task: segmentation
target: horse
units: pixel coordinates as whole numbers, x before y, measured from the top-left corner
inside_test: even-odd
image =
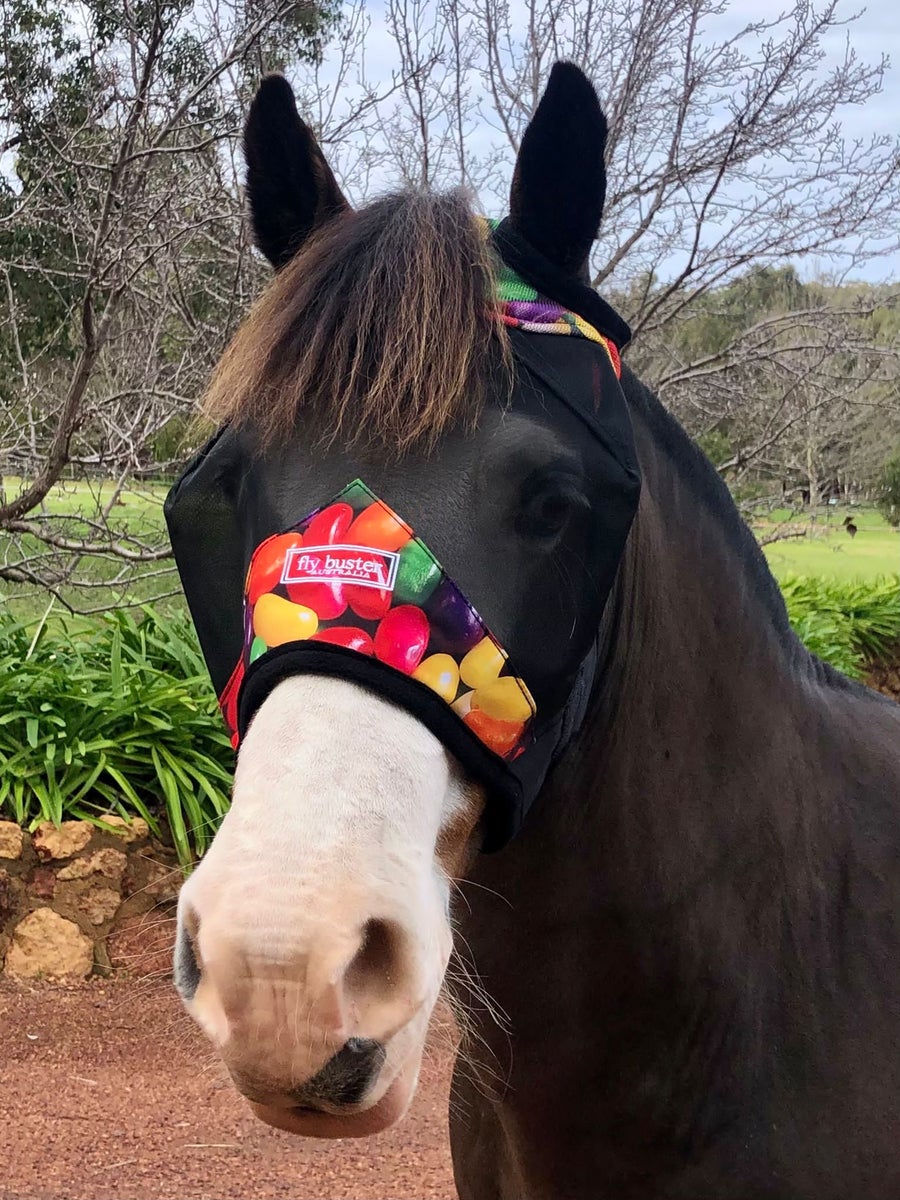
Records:
[[[643,485],[608,595],[599,598],[587,551],[605,538],[612,499],[590,472],[575,428],[541,419],[556,402],[536,375],[525,379],[488,301],[499,267],[465,196],[405,191],[352,211],[282,78],[263,80],[244,128],[248,194],[256,242],[277,271],[223,358],[206,401],[225,431],[204,460],[227,503],[199,540],[208,579],[202,601],[213,635],[241,639],[240,595],[259,531],[274,535],[357,475],[420,526],[475,605],[487,602],[502,637],[531,620],[546,662],[566,663],[573,642],[586,657],[581,713],[515,836],[495,852],[482,853],[491,792],[412,710],[369,684],[327,672],[285,673],[259,703],[239,743],[231,810],[179,895],[176,988],[261,1120],[306,1137],[369,1136],[401,1119],[414,1095],[429,1020],[443,988],[457,1006],[463,1029],[449,1113],[454,1177],[461,1200],[894,1200],[900,1193],[900,707],[831,669],[800,644],[764,558],[713,466],[625,362],[620,374]],[[509,225],[556,270],[561,289],[583,286],[604,203],[606,123],[593,86],[573,64],[557,64],[522,141],[511,186]],[[543,339],[537,352],[559,375],[571,361],[588,381],[609,347],[567,336]],[[525,413],[509,402],[526,385],[535,407]]]

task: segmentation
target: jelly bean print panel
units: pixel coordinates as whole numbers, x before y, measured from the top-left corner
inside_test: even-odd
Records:
[[[253,554],[244,586],[244,643],[242,655],[219,701],[236,747],[238,693],[247,668],[270,649],[292,642],[329,643],[372,657],[427,686],[444,700],[486,747],[509,762],[529,745],[536,708],[525,682],[513,672],[506,653],[476,611],[413,529],[358,479],[342,490],[332,501],[286,531],[264,540]]]

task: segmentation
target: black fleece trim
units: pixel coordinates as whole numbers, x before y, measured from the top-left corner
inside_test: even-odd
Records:
[[[283,644],[266,652],[249,667],[242,683],[238,699],[238,731],[242,741],[257,710],[277,684],[301,672],[345,679],[360,684],[407,711],[426,726],[459,761],[466,771],[485,785],[490,794],[483,818],[485,852],[500,849],[520,826],[523,814],[523,791],[521,782],[502,759],[484,745],[438,695],[424,684],[375,659],[337,645],[298,641]]]

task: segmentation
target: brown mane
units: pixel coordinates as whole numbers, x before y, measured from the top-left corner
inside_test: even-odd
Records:
[[[366,207],[334,218],[308,241],[265,290],[237,332],[215,372],[202,409],[212,420],[250,426],[263,448],[290,434],[302,410],[313,415],[327,443],[339,439],[348,444],[363,438],[400,452],[418,444],[430,449],[444,430],[456,424],[474,425],[484,397],[483,363],[493,337],[498,336],[507,356],[503,325],[492,314],[493,266],[490,248],[461,192],[438,194],[408,190],[392,194]]]

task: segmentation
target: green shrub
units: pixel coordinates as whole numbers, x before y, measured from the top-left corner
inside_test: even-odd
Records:
[[[41,623],[36,630],[0,613],[0,815],[32,828],[40,821],[73,818],[101,822],[103,813],[142,816],[156,833],[164,816],[184,866],[203,854],[229,804],[233,755],[191,624],[185,615],[166,617],[146,608],[139,620],[123,610],[91,624]],[[859,676],[867,660],[889,656],[900,643],[900,578],[848,583],[822,578],[792,577],[782,583],[792,627],[810,650],[850,676]]]
[[[850,581],[813,577],[789,577],[781,583],[792,627],[809,650],[848,675],[860,677],[867,662],[885,658],[900,644],[900,577],[893,576],[870,581]]]
[[[98,821],[103,812],[142,816],[156,833],[164,814],[183,865],[203,853],[228,805],[233,755],[192,628],[186,617],[164,618],[148,608],[139,621],[122,610],[88,626],[39,625],[37,632],[7,617],[0,619],[0,814],[26,826],[72,818]]]

